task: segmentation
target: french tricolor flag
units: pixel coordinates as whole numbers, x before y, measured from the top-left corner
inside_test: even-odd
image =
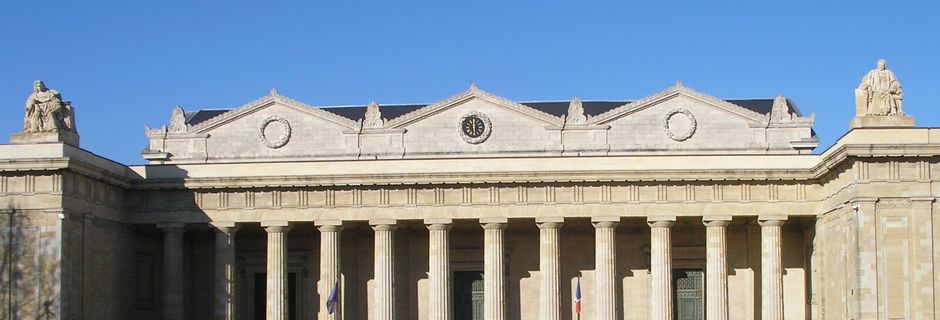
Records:
[[[574,308],[576,313],[579,317],[580,319],[581,307],[581,290],[580,277],[578,277],[578,278],[575,291]]]

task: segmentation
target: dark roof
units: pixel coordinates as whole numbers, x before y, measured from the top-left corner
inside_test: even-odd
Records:
[[[522,104],[541,111],[557,116],[561,116],[566,114],[570,101],[555,101],[551,102],[520,102]],[[586,115],[595,116],[630,102],[631,101],[582,101],[582,106],[584,109]]]
[[[407,105],[380,105],[380,111],[383,119],[393,119],[412,111],[416,110],[427,105],[423,104],[409,104]],[[346,106],[342,107],[322,107],[322,109],[349,119],[356,120],[364,118],[365,113],[367,106]]]
[[[217,116],[230,110],[228,109],[209,109],[207,110],[200,110],[193,112],[186,112],[185,114],[187,123],[193,125],[197,124]]]
[[[596,116],[630,102],[629,100],[611,100],[609,101],[583,101],[582,105],[587,115]],[[567,112],[569,101],[555,101],[537,102],[519,102],[527,106],[555,116],[564,116]],[[762,114],[767,114],[771,112],[774,99],[730,99],[725,101]],[[428,104],[403,104],[401,105],[380,105],[382,117],[386,119],[393,119],[426,106]],[[319,108],[349,119],[356,120],[364,118],[366,106],[326,106]],[[211,109],[207,110],[200,110],[186,113],[187,123],[191,125],[195,125],[229,111],[229,109]],[[790,112],[803,116],[792,100],[787,99],[788,106]]]

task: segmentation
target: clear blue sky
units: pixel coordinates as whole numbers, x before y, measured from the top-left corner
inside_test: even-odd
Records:
[[[940,6],[932,2],[810,2],[767,5],[753,1],[730,4],[662,2],[644,4],[571,2],[553,3],[512,1],[451,3],[398,1],[371,3],[336,1],[314,4],[307,1],[242,3],[234,1],[93,1],[6,1],[0,4],[0,133],[2,141],[22,128],[23,104],[35,79],[41,79],[74,103],[83,148],[124,163],[144,163],[138,152],[147,145],[143,125],[159,126],[168,121],[173,106],[180,105],[187,109],[234,107],[264,95],[274,86],[283,94],[313,105],[432,102],[463,90],[475,82],[483,89],[514,100],[564,100],[576,95],[586,99],[637,99],[681,81],[688,86],[721,98],[771,97],[782,94],[794,99],[805,113],[815,112],[821,152],[843,134],[854,113],[853,89],[878,58],[887,58],[905,90],[904,111],[915,116],[919,126],[940,126]]]

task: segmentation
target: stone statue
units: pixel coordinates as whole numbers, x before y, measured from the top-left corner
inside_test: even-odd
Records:
[[[574,97],[569,104],[567,112],[567,116],[565,119],[565,125],[578,124],[584,124],[587,122],[587,118],[584,112],[582,102],[579,97]]]
[[[877,67],[869,72],[865,75],[856,91],[857,103],[857,112],[859,116],[864,115],[887,115],[898,116],[905,115],[902,111],[902,105],[903,91],[898,81],[893,72],[887,69],[887,63],[883,58],[877,61]]]
[[[789,110],[786,99],[783,95],[775,97],[770,115],[770,122],[784,122],[792,120],[792,116],[789,112]]]
[[[63,101],[59,92],[55,90],[47,88],[42,80],[36,80],[34,83],[34,91],[28,98],[25,104],[25,112],[23,133],[50,132],[58,132],[62,131],[71,132],[76,132],[74,116],[74,111],[69,101]]]
[[[176,106],[173,110],[171,117],[169,126],[168,131],[174,133],[187,133],[188,129],[186,122],[184,110],[180,106]]]
[[[365,118],[362,125],[363,128],[384,128],[384,121],[381,117],[381,113],[379,109],[379,106],[376,101],[372,101],[367,107],[365,114]]]

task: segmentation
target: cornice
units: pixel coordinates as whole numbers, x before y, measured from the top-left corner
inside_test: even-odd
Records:
[[[684,86],[678,82],[675,85],[653,94],[640,99],[620,106],[598,115],[589,120],[587,124],[605,124],[628,114],[636,112],[678,95],[683,95],[718,107],[726,111],[737,115],[757,123],[765,123],[767,120],[764,115],[734,104]]]
[[[435,103],[418,109],[390,120],[386,124],[386,128],[399,128],[423,119],[440,111],[474,98],[479,98],[542,121],[548,124],[559,126],[563,124],[563,118],[555,116],[496,95],[480,89],[476,85],[472,85],[469,89],[439,101]]]
[[[275,89],[269,94],[231,110],[225,112],[191,127],[189,133],[202,133],[239,118],[254,111],[268,106],[277,102],[292,107],[301,111],[315,115],[348,128],[358,128],[357,121],[340,116],[336,114],[279,94]]]

